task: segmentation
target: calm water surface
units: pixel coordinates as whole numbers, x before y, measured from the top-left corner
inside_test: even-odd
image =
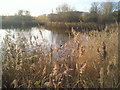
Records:
[[[0,29],[0,44],[3,40],[4,37],[6,37],[4,36],[8,34],[14,37],[13,40],[19,39],[18,36],[19,33],[21,37],[22,37],[26,36],[24,37],[29,38],[31,36],[35,36],[39,38],[39,42],[42,40],[42,36],[43,36],[44,39],[46,40],[48,44],[55,44],[53,45],[59,44],[63,44],[68,41],[69,37],[69,34],[63,31],[62,32],[60,31],[52,31],[42,28],[44,29],[40,28],[39,29],[37,28],[33,28],[25,30],[17,29]],[[40,32],[41,30],[42,34],[42,35],[41,37]]]
[[[45,43],[43,44],[49,46],[52,44],[53,47],[57,45],[59,45],[57,46],[63,45],[70,40],[69,33],[62,30],[55,30],[57,31],[53,30],[46,30],[48,29],[33,27],[35,28],[27,29],[28,28],[24,29],[0,29],[0,52],[1,50],[0,55],[0,60],[2,55],[2,49],[1,51],[3,40],[3,39],[6,35],[10,35],[11,38],[13,42],[18,41],[19,39],[19,35],[21,39],[23,37],[24,37],[28,39],[29,42],[31,36],[32,36],[31,41],[34,43],[36,41],[39,43],[43,43],[41,44]],[[86,43],[86,36],[82,35],[83,40],[83,44]],[[39,39],[35,40],[34,36],[38,38]],[[43,40],[44,38],[44,42]]]
[[[61,45],[62,43],[62,45],[66,43],[69,39],[69,34],[63,31],[57,31],[59,30],[55,31],[55,30],[53,31],[42,28],[33,27],[35,28],[27,29],[27,28],[23,30],[24,29],[0,29],[0,51],[2,51],[1,48],[2,48],[3,38],[7,35],[9,34],[13,42],[20,39],[19,38],[18,36],[23,37],[27,37],[25,38],[30,39],[30,36],[32,36],[32,39],[31,39],[33,43],[35,41],[34,36],[38,38],[36,41],[39,43],[43,43],[48,46],[50,46],[52,44],[53,46],[57,45]],[[0,56],[1,58],[1,53],[3,52],[0,52]],[[42,36],[41,34],[42,32]],[[44,42],[43,40],[44,38]]]

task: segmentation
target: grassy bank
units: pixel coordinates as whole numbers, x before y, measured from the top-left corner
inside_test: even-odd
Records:
[[[75,37],[62,46],[65,48],[62,52],[59,52],[60,48],[50,46],[50,49],[46,49],[48,48],[42,43],[32,42],[32,39],[36,40],[39,38],[34,36],[30,36],[29,38],[25,38],[24,34],[22,37],[19,33],[19,40],[15,42],[12,42],[8,35],[5,39],[4,37],[4,46],[3,51],[5,52],[4,55],[3,65],[2,70],[3,68],[2,83],[2,87],[5,88],[50,88],[48,87],[57,88],[116,88],[120,87],[120,82],[118,78],[120,78],[120,72],[118,68],[118,27],[111,28],[110,26],[106,26],[105,30],[101,32],[97,31],[99,30],[94,31],[86,32],[83,34],[87,36],[87,44],[83,45],[80,37],[81,33],[77,33],[76,31],[72,30],[72,32],[74,36]],[[52,57],[54,56],[53,51],[60,55],[62,54],[63,56],[54,60]],[[29,47],[30,45],[32,49],[32,51],[28,49]],[[43,37],[43,42],[47,41]],[[42,34],[40,31],[40,35],[42,36]]]

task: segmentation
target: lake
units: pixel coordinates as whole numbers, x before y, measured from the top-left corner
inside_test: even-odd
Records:
[[[52,44],[54,46],[59,45],[57,46],[65,44],[69,39],[69,35],[68,32],[66,32],[62,30],[49,30],[44,28],[32,27],[34,28],[31,28],[27,29],[29,28],[19,29],[21,28],[16,29],[12,28],[14,29],[0,29],[0,50],[2,51],[1,48],[2,47],[3,39],[6,35],[9,35],[12,40],[12,41],[16,41],[19,40],[19,36],[21,37],[30,38],[30,36],[33,36],[31,40],[32,40],[33,43],[35,41],[34,36],[38,38],[37,41],[39,43],[43,43],[48,46],[50,46]],[[46,42],[43,42],[43,38],[45,41]],[[2,52],[0,52],[0,57],[1,55]],[[41,34],[43,35],[40,35]]]
[[[49,44],[55,44],[53,45],[60,44],[64,44],[66,41],[67,43],[67,41],[69,38],[69,34],[67,32],[58,30],[55,31],[54,29],[54,31],[48,30],[44,28],[40,28],[34,27],[35,28],[27,29],[0,29],[0,44],[2,42],[3,38],[4,37],[6,37],[4,36],[8,34],[12,36],[14,35],[14,38],[12,39],[17,39],[18,34],[21,34],[21,37],[24,36],[27,38],[28,37],[30,37],[30,35],[38,37],[37,36],[39,37],[40,40],[41,38],[41,36],[39,34],[40,30],[42,33],[43,38],[47,40]]]
[[[19,41],[20,38],[24,38],[28,40],[27,41],[30,43],[31,40],[33,44],[36,45],[36,41],[38,43],[42,43],[42,44],[47,46],[48,48],[49,49],[52,44],[52,47],[56,47],[56,46],[60,47],[60,45],[64,45],[65,43],[69,42],[72,37],[71,35],[70,37],[70,31],[60,30],[50,30],[43,28],[34,27],[33,28],[29,28],[19,29],[21,28],[14,29],[16,28],[10,29],[0,29],[0,47],[0,51],[2,51],[1,49],[3,46],[1,45],[5,42],[2,41],[4,41],[3,39],[6,35],[10,35],[9,36],[13,42]],[[77,39],[82,39],[82,43],[85,44],[86,44],[86,42],[88,39],[88,37],[84,35],[80,34],[80,38]],[[69,45],[71,47],[72,45],[72,49],[74,47],[73,40],[72,41],[71,39],[72,43],[73,44]],[[2,59],[2,52],[0,52],[0,59]]]

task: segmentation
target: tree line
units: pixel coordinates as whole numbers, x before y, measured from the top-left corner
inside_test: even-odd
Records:
[[[41,22],[36,19],[35,17],[31,16],[30,11],[24,10],[18,10],[17,14],[16,12],[15,15],[7,16],[3,16],[5,15],[1,16],[2,18],[2,25],[3,29],[5,27],[15,26],[13,27],[24,27],[28,26],[26,27],[30,26],[31,27],[39,25],[43,25],[44,23]]]
[[[26,10],[19,10],[16,14],[12,16],[0,16],[1,17],[2,17],[2,24],[3,28],[5,26],[29,26],[44,25],[45,23],[52,22],[57,22],[74,23],[83,22],[88,23],[90,22],[102,24],[109,23],[113,23],[118,22],[119,24],[120,20],[120,1],[118,2],[113,2],[107,1],[109,2],[100,2],[102,3],[93,2],[91,5],[90,11],[88,12],[83,12],[77,11],[69,5],[68,4],[64,4],[60,5],[57,7],[56,8],[54,13],[52,9],[52,12],[50,14],[46,15],[46,14],[35,17],[31,16],[30,11]]]
[[[77,11],[72,8],[67,4],[64,4],[57,7],[55,12],[53,12],[53,9],[51,13],[51,14],[39,16],[36,18],[42,21],[46,22],[50,21],[48,22],[87,22],[108,23],[120,22],[120,1],[118,2],[112,2],[108,1],[110,2],[103,2],[99,3],[97,2],[93,2],[91,5],[90,11],[88,12],[81,12]]]

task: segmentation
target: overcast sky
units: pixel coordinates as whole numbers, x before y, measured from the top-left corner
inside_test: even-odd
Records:
[[[83,11],[89,11],[90,7],[92,2],[98,2],[109,1],[107,0],[0,0],[0,15],[13,15],[19,10],[27,10],[31,12],[31,15],[36,16],[44,14],[47,14],[52,12],[52,8],[55,13],[55,8],[59,5],[66,3],[72,7],[76,9],[74,10]],[[118,0],[110,0],[113,1],[120,1]]]

